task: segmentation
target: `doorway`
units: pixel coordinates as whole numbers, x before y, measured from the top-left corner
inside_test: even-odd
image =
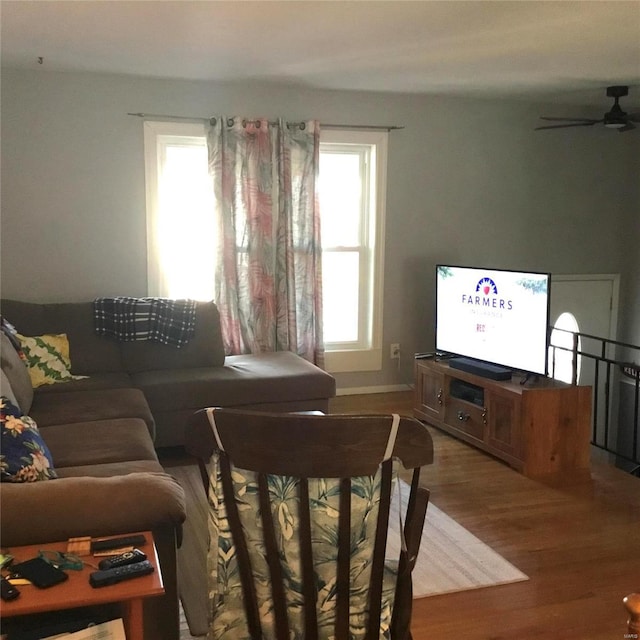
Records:
[[[619,287],[619,274],[598,274],[596,275],[552,275],[550,307],[550,326],[555,327],[563,314],[567,313],[574,317],[578,332],[612,340],[616,340]],[[579,367],[581,373],[577,384],[593,384],[593,363],[582,362]],[[599,348],[594,341],[583,339],[581,347],[585,351],[589,351],[593,348]]]
[[[552,275],[550,306],[550,326],[567,329],[581,333],[612,340],[616,340],[618,309],[619,283],[619,274],[598,274],[596,275]],[[597,433],[592,434],[594,438],[615,442],[617,427],[612,417],[617,415],[618,395],[617,385],[610,385],[611,396],[607,399],[606,375],[600,370],[596,381],[596,360],[588,357],[578,357],[578,385],[592,385],[595,411],[594,420]],[[583,352],[606,357],[615,358],[616,354],[612,352],[602,353],[602,345],[600,341],[581,336],[579,349]],[[559,332],[551,343],[564,346],[561,336],[565,338],[570,335]],[[562,367],[556,366],[556,378],[566,380],[562,373]],[[560,355],[558,350],[558,359],[571,359],[571,355],[564,351],[564,356]],[[550,375],[553,375],[551,357],[550,353]],[[599,433],[602,425],[606,425],[603,433]]]

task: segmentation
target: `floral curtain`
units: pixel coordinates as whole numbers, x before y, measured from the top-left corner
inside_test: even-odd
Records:
[[[265,119],[221,118],[212,118],[208,134],[209,169],[213,182],[218,225],[218,245],[216,271],[216,303],[220,312],[226,354],[257,353],[290,350],[319,365],[323,365],[320,222],[317,190],[319,159],[319,124],[315,121],[288,123],[282,120],[274,124]]]

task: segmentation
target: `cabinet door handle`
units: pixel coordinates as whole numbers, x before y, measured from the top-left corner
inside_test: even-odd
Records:
[[[437,395],[437,400],[439,405],[442,405],[443,403],[443,391],[444,390],[440,389]]]
[[[484,425],[487,425],[487,409],[488,408],[484,407],[481,415],[482,419]]]
[[[470,419],[470,415],[469,414],[465,414],[463,411],[459,410],[457,414],[457,417],[459,421],[464,422],[468,421]]]

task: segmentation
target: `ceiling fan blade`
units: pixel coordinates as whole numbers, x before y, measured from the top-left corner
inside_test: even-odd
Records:
[[[618,133],[619,131],[620,133],[636,129],[635,125],[630,121],[628,121],[626,125],[618,129]]]
[[[549,125],[537,127],[536,126],[535,130],[551,129],[555,129],[573,127],[578,127],[591,126],[595,124],[600,121],[590,121],[588,122],[584,122],[574,123],[555,125]]]
[[[563,121],[576,122],[583,123],[594,124],[598,122],[602,122],[604,120],[598,120],[583,118],[574,118],[552,117],[546,117],[542,116],[540,119],[551,121]]]

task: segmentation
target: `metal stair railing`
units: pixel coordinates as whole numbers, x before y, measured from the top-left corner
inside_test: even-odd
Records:
[[[640,408],[640,359],[640,346],[555,327],[550,329],[550,336],[566,337],[569,333],[572,346],[550,343],[550,375],[554,378],[559,352],[571,353],[571,384],[576,385],[585,362],[591,362],[593,367],[593,401],[591,445],[615,456],[617,465],[640,477],[640,452],[639,448],[640,432],[639,418]]]

